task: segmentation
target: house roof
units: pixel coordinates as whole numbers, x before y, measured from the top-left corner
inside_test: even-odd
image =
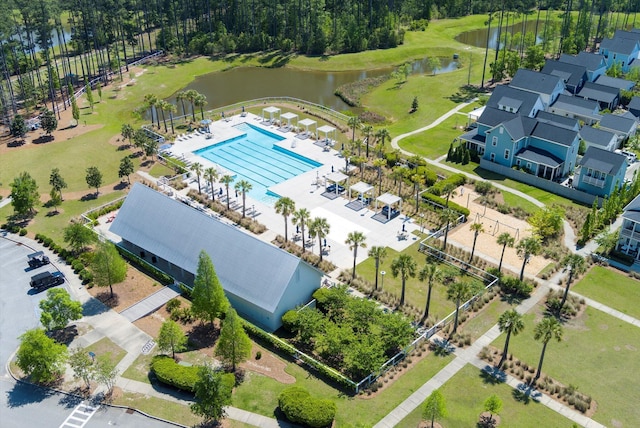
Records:
[[[583,98],[564,95],[560,95],[552,106],[553,107],[578,114],[582,116],[592,117],[596,117],[599,110],[599,105],[597,101],[593,100],[587,100]]]
[[[633,96],[627,107],[630,109],[632,109],[640,111],[640,97],[636,96]]]
[[[559,61],[584,66],[587,70],[592,72],[596,70],[601,68],[606,67],[603,56],[599,54],[591,53],[582,51],[576,56],[571,55],[567,54],[561,54]]]
[[[624,208],[623,217],[624,217],[636,222],[640,222],[640,195],[638,195]]]
[[[623,38],[635,40],[639,42],[640,42],[640,31],[639,33],[637,29],[635,29],[631,31],[620,30],[616,30],[614,34],[613,38]]]
[[[540,96],[536,93],[518,89],[517,88],[505,85],[498,85],[495,89],[487,102],[486,106],[496,109],[500,109],[500,101],[504,98],[522,101],[522,103],[517,111],[518,113],[526,116],[530,115],[536,104],[540,100]]]
[[[577,86],[583,78],[586,82],[586,67],[580,65],[554,60],[547,60],[541,72],[561,77],[568,85]]]
[[[579,133],[582,139],[589,143],[604,147],[608,147],[612,140],[617,142],[617,138],[615,134],[611,132],[586,125],[580,129]]]
[[[572,145],[575,140],[578,133],[577,131],[560,127],[548,123],[538,122],[531,133],[532,136],[548,141],[568,146]]]
[[[521,68],[516,73],[509,85],[511,87],[542,94],[549,95],[553,93],[557,87],[558,83],[563,82],[560,77],[548,74]]]
[[[602,75],[598,77],[595,83],[598,84],[615,88],[619,90],[631,90],[635,86],[635,82],[629,80],[607,76],[608,75]]]
[[[544,122],[552,124],[556,126],[563,127],[569,129],[577,129],[579,123],[577,119],[562,116],[548,112],[544,111],[539,111],[536,116],[536,119],[541,122]]]
[[[634,39],[624,38],[618,37],[613,39],[605,38],[600,42],[600,52],[604,49],[611,52],[623,54],[627,55],[631,55],[638,47],[638,41]]]
[[[563,162],[561,159],[548,152],[545,150],[535,147],[529,146],[529,147],[521,149],[515,156],[527,161],[533,162],[537,164],[543,164],[555,168],[562,164]]]
[[[600,127],[622,132],[626,134],[630,133],[635,125],[635,120],[620,115],[610,114],[605,114],[600,121]]]
[[[512,119],[516,114],[495,108],[487,106],[479,118],[478,117],[477,123],[491,127],[493,127],[499,124]]]
[[[513,110],[517,112],[523,103],[523,101],[505,96],[498,100],[498,104],[501,108],[503,106]]]
[[[596,100],[601,102],[612,103],[619,95],[619,89],[595,83],[590,82],[586,82],[582,89],[578,92],[577,96],[587,99]]]
[[[626,165],[626,156],[596,147],[590,146],[584,154],[580,163],[583,168],[589,168],[606,173],[610,175],[616,175],[623,165]]]
[[[458,137],[460,139],[464,141],[474,142],[480,144],[485,144],[486,140],[486,136],[478,134],[478,130],[479,129],[475,128],[463,134]]]
[[[272,313],[280,301],[289,283],[302,261],[291,254],[207,215],[146,186],[135,183],[109,230],[126,240],[191,273],[196,274],[200,250],[206,251],[212,260],[224,290]]]

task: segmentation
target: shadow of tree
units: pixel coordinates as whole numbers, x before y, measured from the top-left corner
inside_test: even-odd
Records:
[[[430,346],[436,356],[447,356],[455,351],[455,346],[451,344],[448,340],[444,339],[437,338],[432,341]]]
[[[484,92],[479,88],[473,85],[464,85],[459,88],[458,92],[446,98],[450,99],[456,103],[461,103],[470,100],[474,98],[479,94]]]
[[[57,342],[68,346],[74,339],[78,335],[78,331],[76,325],[71,325],[62,329],[53,331],[48,334],[49,337],[53,339]]]
[[[71,394],[62,394],[58,403],[60,405],[68,409],[72,409],[79,405],[83,400],[81,397],[85,395],[85,394],[81,388],[76,388],[71,391],[70,390]]]
[[[95,299],[99,300],[101,302],[106,306],[109,308],[113,308],[119,305],[119,297],[117,293],[114,293],[112,297],[111,294],[109,290],[96,294]]]
[[[483,383],[493,385],[504,383],[506,382],[507,378],[506,374],[501,370],[499,368],[487,365],[480,371],[480,376],[483,381]]]
[[[94,192],[92,192],[81,197],[80,201],[89,201],[94,200],[98,198],[98,195]]]
[[[17,382],[11,390],[7,392],[7,406],[10,408],[16,408],[32,404],[39,403],[56,393],[52,390],[27,383],[21,382]]]
[[[209,323],[201,324],[194,325],[188,334],[190,347],[193,349],[199,349],[206,348],[210,347],[214,345],[219,335],[219,330],[214,326]]]
[[[34,144],[44,144],[49,142],[54,141],[54,137],[51,135],[44,135],[32,140],[33,145]]]
[[[92,298],[88,300],[83,304],[83,315],[86,317],[94,315],[98,315],[105,312],[111,309],[99,300],[95,298]]]

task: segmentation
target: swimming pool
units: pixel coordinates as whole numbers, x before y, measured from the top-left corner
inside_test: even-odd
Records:
[[[243,123],[233,127],[244,133],[243,134],[228,140],[197,150],[195,154],[215,163],[236,174],[234,183],[243,179],[252,183],[252,190],[248,193],[252,198],[270,204],[274,202],[279,196],[269,191],[269,187],[282,182],[323,165],[322,164],[290,151],[274,144],[285,139],[285,138],[247,123]]]

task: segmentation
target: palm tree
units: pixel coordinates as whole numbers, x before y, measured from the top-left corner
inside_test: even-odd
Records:
[[[428,263],[422,268],[418,274],[418,277],[421,282],[427,281],[428,287],[427,299],[424,314],[421,320],[423,322],[428,319],[430,306],[431,294],[434,281],[438,281],[442,279],[443,275],[443,271],[439,269],[437,264]]]
[[[552,339],[554,339],[559,342],[562,339],[563,331],[561,324],[555,317],[545,317],[535,326],[534,335],[534,339],[543,343],[543,346],[538,366],[537,372],[533,380],[533,383],[539,379],[548,342]]]
[[[378,284],[379,268],[381,263],[383,262],[387,255],[386,247],[380,246],[373,246],[369,251],[368,256],[374,258],[375,262],[375,280],[374,291],[378,291]]]
[[[203,107],[207,104],[206,97],[204,94],[197,94],[195,98],[194,99],[194,105],[200,108],[201,115],[201,119],[204,120],[204,114]]]
[[[416,174],[418,173],[411,175],[411,180],[414,184],[414,190],[416,197],[416,213],[419,209],[419,203],[420,185],[424,183],[425,181],[425,177],[421,174]]]
[[[391,176],[394,180],[394,186],[397,180],[398,184],[398,196],[402,197],[401,191],[402,187],[402,185],[409,169],[404,166],[395,166],[391,175]]]
[[[507,246],[512,248],[515,242],[515,238],[508,233],[509,232],[503,232],[505,233],[500,234],[497,239],[497,243],[502,246],[502,250],[499,265],[498,271],[500,274],[504,255]]]
[[[330,226],[326,218],[317,217],[312,220],[309,225],[309,233],[318,239],[319,243],[320,259],[321,263],[323,259],[323,253],[322,249],[323,247],[322,242],[323,238],[329,234],[330,230]]]
[[[471,254],[470,257],[469,262],[470,264],[473,259],[474,253],[475,252],[476,242],[479,235],[479,234],[484,232],[484,228],[482,224],[483,223],[473,223],[470,227],[470,229],[474,232],[474,236]]]
[[[190,102],[191,106],[192,120],[195,121],[195,108],[194,103],[196,98],[199,94],[196,90],[190,89],[185,92],[184,97]]]
[[[506,338],[501,359],[498,365],[500,368],[507,356],[510,338],[512,334],[516,336],[524,329],[525,325],[521,314],[514,309],[508,310],[501,314],[498,321],[498,327],[501,332],[506,332]]]
[[[353,252],[353,262],[352,279],[356,279],[356,266],[357,252],[359,247],[366,248],[366,242],[365,244],[366,237],[362,232],[358,231],[354,231],[349,233],[347,238],[345,242]]]
[[[174,119],[174,115],[177,111],[177,106],[173,104],[169,103],[166,104],[166,109],[169,113],[170,121],[172,132],[172,134],[175,134]]]
[[[277,214],[283,215],[285,224],[285,235],[284,233],[285,243],[288,239],[288,218],[295,210],[295,204],[294,200],[288,197],[282,197],[275,202],[274,207]]]
[[[405,301],[405,297],[406,281],[408,277],[415,277],[416,273],[416,269],[417,265],[415,261],[409,254],[401,253],[397,258],[392,261],[391,268],[392,274],[394,278],[400,275],[402,284],[401,292],[401,296],[399,304],[399,307],[403,306]]]
[[[184,101],[188,98],[185,91],[179,91],[176,95],[176,101],[181,103],[182,111],[182,116],[186,119],[187,114]]]
[[[162,118],[164,126],[165,134],[167,131],[168,133],[167,128],[166,118],[164,113],[170,104],[170,103],[164,100],[158,100],[156,104],[157,109],[159,110],[162,116]]]
[[[380,152],[383,150],[385,141],[385,140],[390,137],[389,131],[385,128],[382,128],[375,132],[376,142],[380,141],[380,147],[382,147],[382,149],[378,151]]]
[[[355,136],[356,130],[360,128],[361,122],[361,121],[358,115],[354,115],[356,116],[351,116],[348,121],[348,126],[353,129],[352,130],[352,144],[355,140]]]
[[[538,254],[541,249],[541,244],[539,239],[535,236],[531,236],[521,240],[516,247],[518,256],[523,257],[523,262],[519,278],[521,282],[524,277],[524,271],[525,267],[529,260],[531,256]]]
[[[191,170],[196,174],[197,178],[198,188],[198,193],[201,194],[201,181],[200,181],[203,170],[203,165],[197,162],[193,164],[192,163]]]
[[[447,242],[450,223],[454,221],[458,218],[458,214],[454,211],[448,208],[446,208],[441,211],[439,215],[441,224],[446,224],[444,235],[443,251],[446,251]]]
[[[352,154],[350,150],[346,149],[341,151],[341,154],[345,160],[345,174],[349,175],[348,165],[349,167],[350,158]]]
[[[455,282],[449,285],[447,292],[447,298],[450,300],[455,302],[456,306],[454,322],[454,326],[452,334],[455,334],[458,326],[459,310],[461,302],[463,302],[471,298],[477,291],[477,287],[466,281],[459,282]]]
[[[215,201],[215,198],[214,183],[218,178],[219,175],[217,170],[213,167],[209,167],[204,170],[205,177],[208,179],[210,187],[212,199],[212,201]]]
[[[362,131],[365,136],[365,140],[366,144],[365,148],[366,152],[366,157],[368,158],[369,157],[370,137],[373,130],[373,127],[370,125],[364,125],[362,129]]]
[[[249,181],[245,180],[240,180],[240,181],[236,183],[234,187],[236,191],[240,191],[242,194],[242,218],[245,218],[246,206],[246,193],[250,191],[252,189],[252,185]]]
[[[568,295],[569,289],[575,274],[579,274],[583,273],[586,269],[585,265],[585,261],[583,257],[577,254],[570,254],[563,259],[562,264],[565,268],[569,270],[569,275],[560,306],[559,311],[560,312],[566,302]]]
[[[296,211],[293,214],[292,222],[301,228],[302,236],[302,243],[303,253],[305,250],[305,241],[304,236],[305,228],[305,224],[307,224],[310,219],[310,213],[308,209],[304,208],[301,208]]]
[[[453,183],[449,183],[444,186],[443,185],[442,193],[447,195],[446,196],[446,202],[445,206],[448,207],[450,197],[456,195],[456,191],[455,190],[457,186]]]
[[[378,175],[378,189],[379,187],[378,194],[381,195],[382,193],[382,167],[387,164],[386,159],[384,159],[378,158],[380,159],[375,159],[373,162],[373,166],[377,169]]]
[[[145,95],[144,100],[145,105],[150,111],[153,126],[154,124],[155,126],[154,118],[154,114],[158,101],[158,97],[154,94],[149,94]],[[157,117],[158,128],[160,128],[160,120],[157,114],[155,114],[156,119]]]
[[[227,210],[230,210],[230,197],[229,192],[230,184],[234,182],[234,177],[230,175],[224,175],[220,180],[225,186],[226,192],[227,206]]]

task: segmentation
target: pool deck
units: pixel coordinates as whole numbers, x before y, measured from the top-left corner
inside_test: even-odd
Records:
[[[191,162],[199,162],[206,168],[211,166],[220,167],[207,160],[192,153],[197,150],[242,134],[232,126],[245,122],[265,129],[272,133],[287,138],[278,144],[293,152],[323,164],[319,167],[269,188],[279,196],[288,196],[296,202],[296,209],[304,207],[310,211],[312,219],[316,217],[325,217],[330,225],[330,232],[326,239],[327,247],[331,250],[323,256],[334,263],[340,270],[351,268],[353,263],[353,253],[345,243],[348,233],[355,231],[362,231],[366,237],[366,248],[359,248],[357,263],[367,258],[368,250],[373,246],[385,246],[400,251],[419,240],[412,232],[420,229],[419,225],[402,215],[383,223],[373,218],[375,214],[375,198],[370,206],[356,211],[348,206],[358,195],[354,193],[349,201],[348,190],[333,200],[321,195],[325,190],[326,177],[333,171],[343,171],[346,162],[337,149],[326,150],[316,144],[313,138],[299,139],[294,132],[281,133],[275,125],[264,125],[260,116],[249,114],[244,117],[238,115],[214,122],[210,127],[214,136],[208,140],[204,134],[192,133],[190,138],[184,137],[176,141],[169,151],[172,155],[180,157]],[[269,243],[278,235],[284,235],[284,218],[271,206],[247,196],[246,208],[248,217],[253,217],[269,229],[257,237]],[[241,210],[242,196],[235,197],[235,192],[230,190],[231,202]],[[296,226],[292,225],[290,216],[288,231],[289,239],[296,235]],[[319,245],[316,239],[312,246],[306,249],[318,255]],[[358,177],[351,176],[349,185],[352,185],[360,181]],[[197,183],[190,180],[189,187],[197,190]],[[186,194],[189,189],[184,189],[179,194]],[[223,187],[219,182],[214,188]],[[406,233],[401,233],[404,224]],[[379,204],[378,211],[383,207]]]

